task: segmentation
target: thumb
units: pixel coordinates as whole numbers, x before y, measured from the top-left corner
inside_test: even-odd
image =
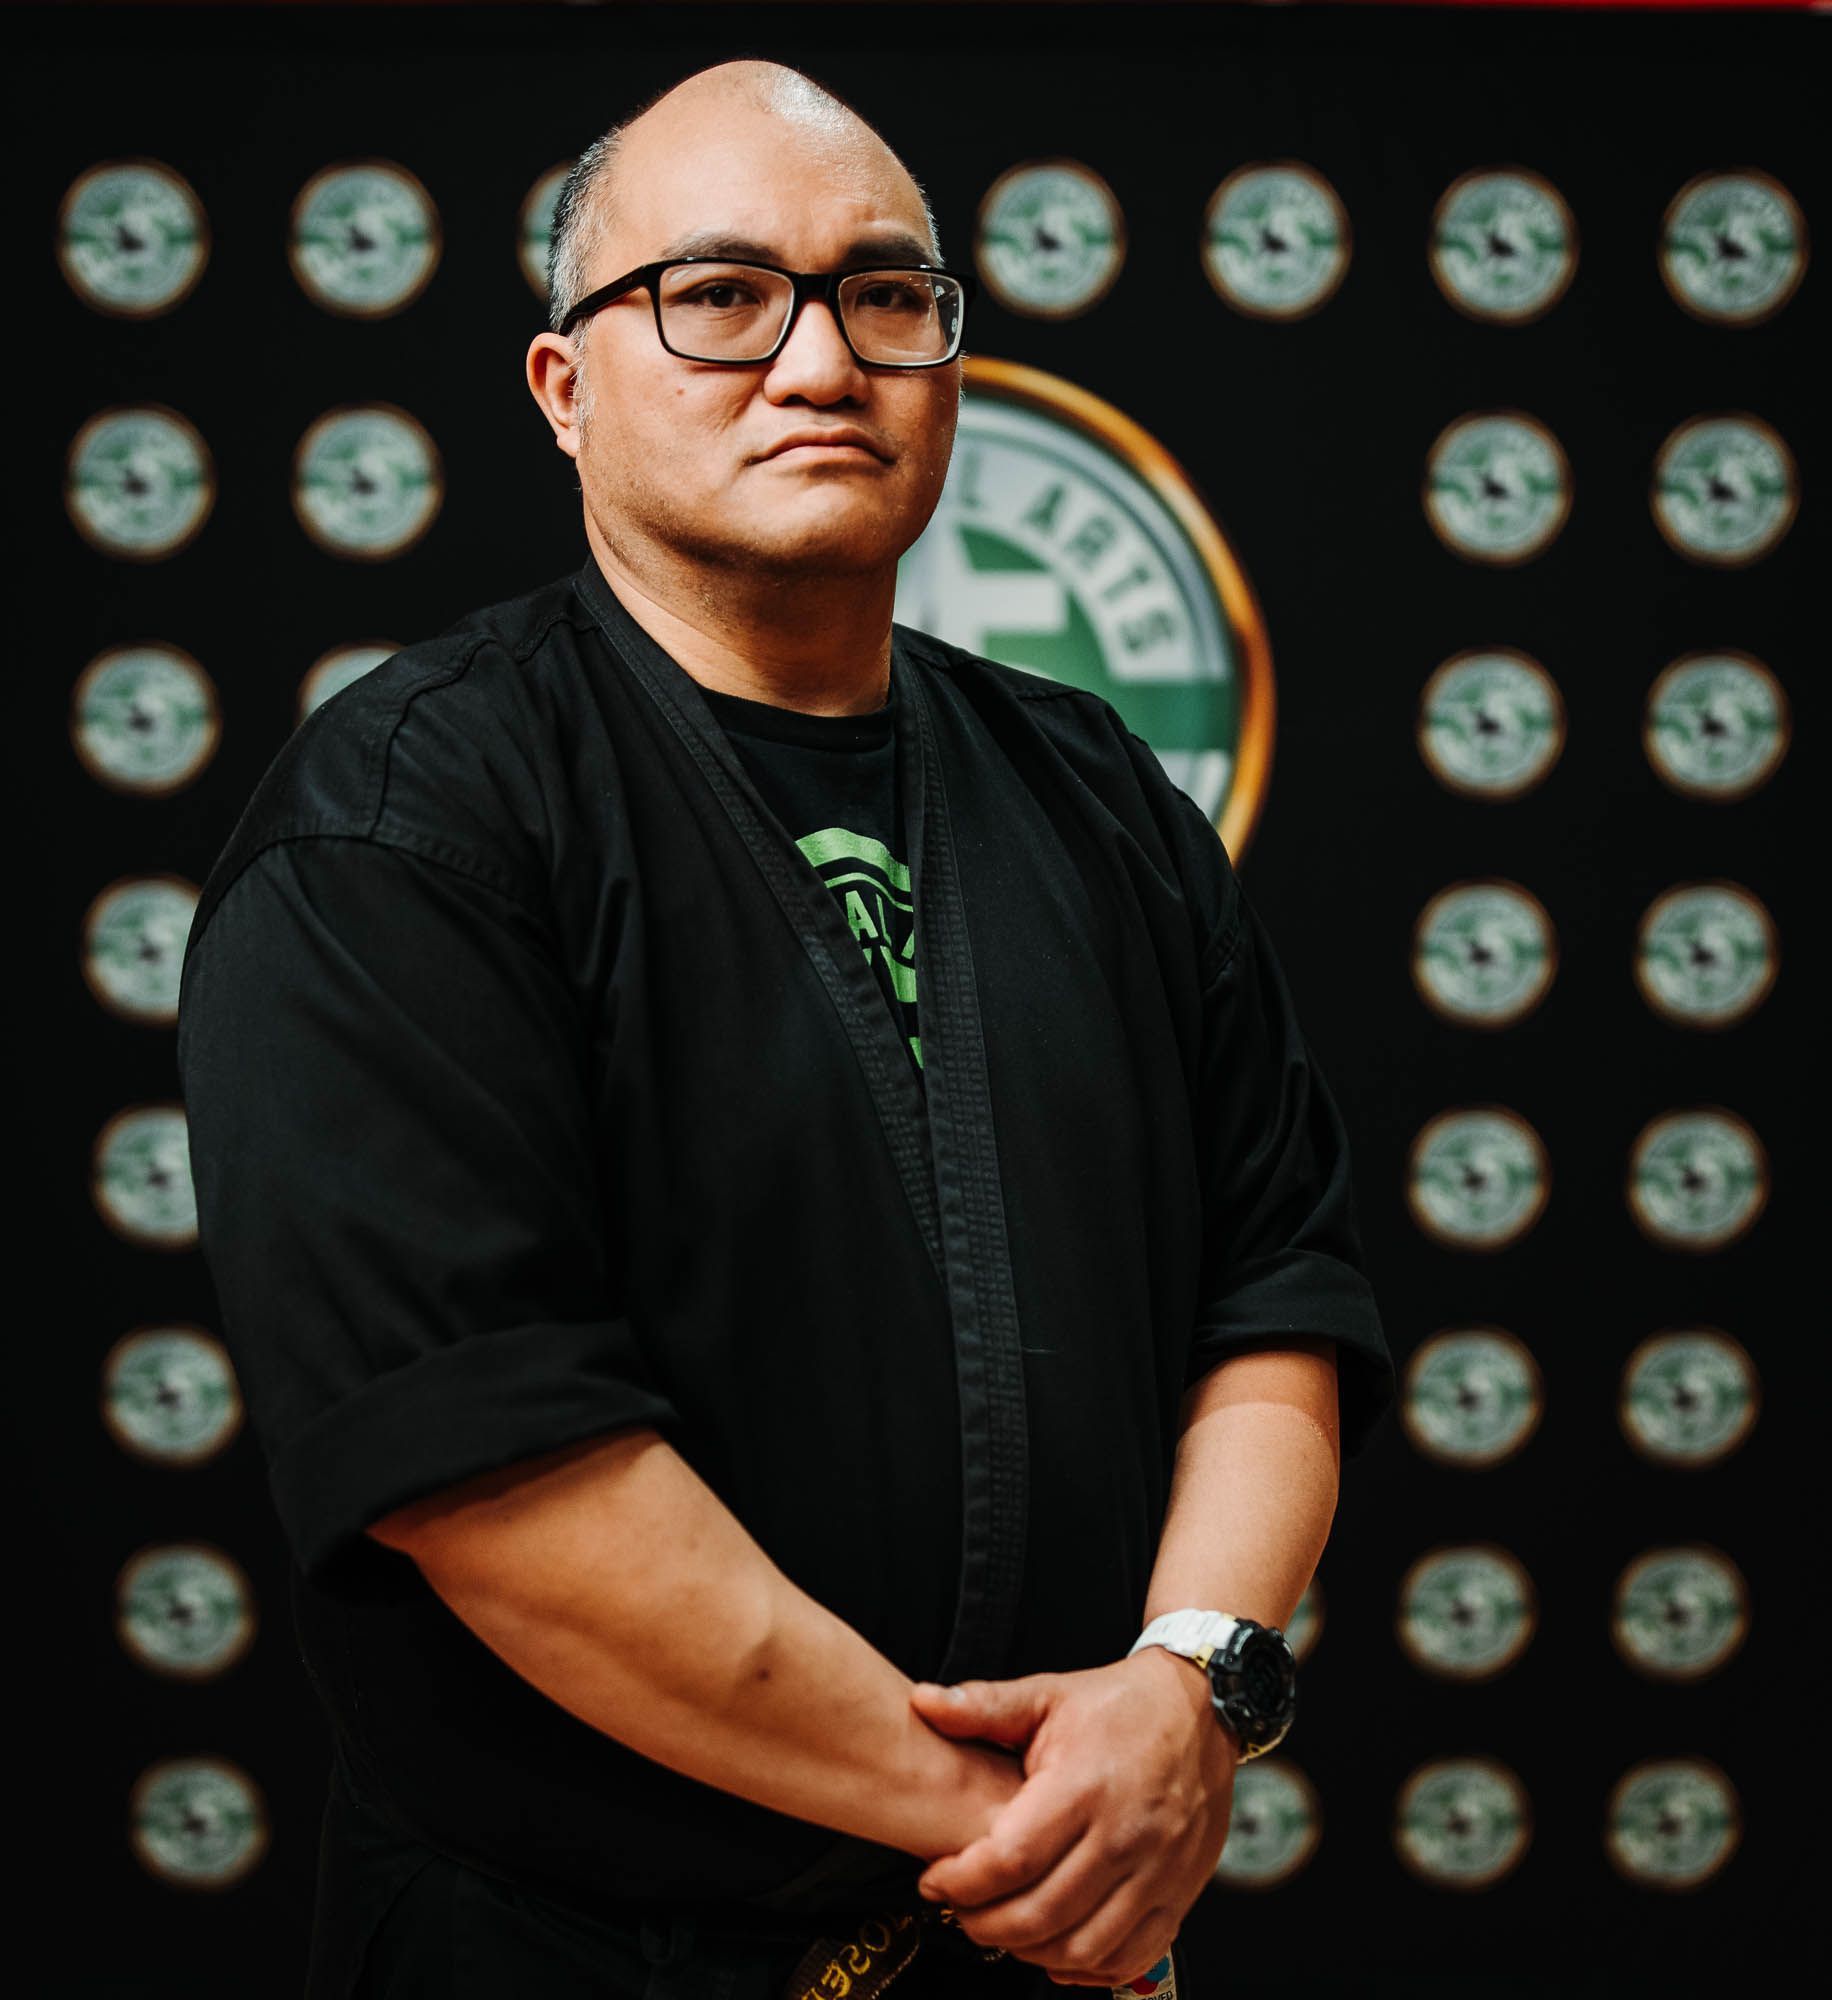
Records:
[[[928,1723],[941,1733],[986,1739],[1003,1743],[1026,1743],[1045,1718],[1053,1677],[1040,1674],[1008,1680],[969,1680],[946,1686],[928,1682],[914,1682],[910,1697]]]

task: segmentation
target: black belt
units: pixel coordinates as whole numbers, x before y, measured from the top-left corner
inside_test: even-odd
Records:
[[[810,1946],[784,1985],[781,2000],[874,2000],[913,1963],[926,1944],[934,1952],[991,1962],[1007,1956],[1006,1948],[980,1946],[965,1932],[951,1906],[924,1903],[917,1907],[897,1906],[867,1918],[846,1937],[820,1936]]]

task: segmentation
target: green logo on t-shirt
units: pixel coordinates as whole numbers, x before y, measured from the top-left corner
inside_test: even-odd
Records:
[[[901,1002],[913,1007],[916,998],[914,909],[909,868],[879,840],[841,827],[827,827],[801,837],[796,843],[839,900],[853,934],[887,990]],[[921,1066],[920,1036],[908,1037],[917,1065]]]

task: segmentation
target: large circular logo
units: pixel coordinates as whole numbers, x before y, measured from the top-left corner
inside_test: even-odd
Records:
[[[1063,319],[1083,314],[1105,297],[1117,278],[1126,253],[1126,233],[1120,205],[1104,178],[1073,159],[1025,162],[1000,174],[983,197],[977,219],[975,249],[977,269],[989,292],[1007,309],[1032,318]]]
[[[1549,989],[1557,967],[1557,940],[1551,918],[1538,899],[1516,882],[1494,879],[1453,884],[1430,898],[1414,927],[1412,968],[1415,985],[1426,1002],[1445,1019],[1476,1027],[1497,1028],[1510,1025],[1534,1011]]]
[[[523,275],[536,295],[544,302],[547,296],[547,274],[554,210],[571,166],[571,162],[561,162],[543,175],[531,186],[521,205],[517,228],[518,258]]]
[[[1238,1765],[1233,1783],[1233,1802],[1227,1838],[1213,1872],[1213,1879],[1233,1889],[1252,1890],[1273,1888],[1293,1877],[1313,1855],[1321,1838],[1321,1803],[1313,1783],[1285,1756],[1276,1752]]]
[[[1748,1589],[1739,1568],[1721,1549],[1691,1545],[1650,1550],[1629,1564],[1618,1578],[1612,1607],[1611,1636],[1618,1651],[1631,1667],[1659,1681],[1694,1681],[1716,1673],[1742,1644],[1749,1625]]]
[[[443,502],[443,465],[431,436],[415,418],[392,404],[377,403],[336,408],[317,419],[301,437],[294,456],[292,497],[296,514],[311,538],[330,553],[355,560],[382,560],[400,553],[427,533]]]
[[[1530,1350],[1516,1336],[1499,1327],[1477,1326],[1444,1330],[1422,1343],[1407,1363],[1401,1406],[1402,1425],[1416,1448],[1442,1464],[1474,1468],[1497,1464],[1519,1452],[1537,1429],[1544,1409],[1541,1373]]]
[[[1657,1463],[1681,1468],[1713,1464],[1736,1449],[1748,1434],[1758,1415],[1760,1391],[1754,1362],[1739,1342],[1713,1326],[1664,1331],[1640,1343],[1625,1363],[1618,1398],[1618,1418],[1626,1438],[1639,1454]]]
[[[1328,180],[1303,162],[1288,160],[1244,166],[1229,174],[1213,192],[1205,212],[1201,244],[1203,268],[1218,295],[1231,307],[1249,316],[1272,320],[1295,320],[1316,311],[1332,297],[1346,275],[1352,252],[1351,229],[1346,209]]]
[[[245,1877],[263,1858],[270,1842],[270,1819],[262,1788],[238,1765],[217,1757],[166,1758],[147,1767],[133,1786],[128,1805],[129,1839],[133,1852],[147,1871],[174,1887],[209,1890],[225,1888]]]
[[[1317,1575],[1313,1574],[1293,1612],[1282,1630],[1297,1663],[1302,1665],[1321,1637],[1324,1621],[1324,1605],[1321,1585]]]
[[[107,649],[88,664],[73,687],[69,723],[73,748],[89,775],[111,789],[147,796],[171,794],[191,782],[209,762],[221,734],[220,706],[213,680],[192,656],[173,645],[141,644]]]
[[[1466,560],[1497,565],[1520,564],[1543,552],[1563,527],[1573,501],[1569,461],[1554,434],[1536,419],[1519,411],[1503,410],[1470,414],[1447,425],[1429,448],[1423,485],[1423,502],[1430,524],[1446,547]]]
[[[1523,1857],[1533,1835],[1529,1794],[1513,1770],[1488,1757],[1449,1757],[1420,1766],[1404,1784],[1397,1800],[1394,1850],[1407,1868],[1429,1884],[1456,1889],[1484,1889],[1515,1868]]]
[[[1766,1204],[1770,1184],[1766,1152],[1753,1129],[1737,1115],[1715,1106],[1666,1113],[1649,1121],[1632,1145],[1626,1193],[1633,1218],[1649,1238],[1665,1247],[1693,1251],[1714,1251],[1736,1240],[1751,1228]]]
[[[1448,1679],[1471,1682],[1491,1678],[1514,1664],[1530,1642],[1538,1622],[1537,1596],[1527,1570],[1512,1553],[1492,1543],[1430,1549],[1410,1565],[1401,1580],[1396,1628],[1401,1650],[1422,1670]]]
[[[1690,1890],[1721,1870],[1741,1840],[1741,1811],[1736,1791],[1723,1771],[1709,1760],[1696,1757],[1647,1761],[1632,1768],[1613,1787],[1606,1807],[1605,1848],[1610,1862],[1625,1878],[1642,1886],[1677,1891]]]
[[[102,1364],[101,1411],[104,1425],[122,1449],[139,1458],[163,1465],[195,1465],[214,1457],[236,1436],[243,1418],[242,1401],[230,1357],[221,1342],[198,1329],[181,1325],[138,1328],[116,1341]]]
[[[142,561],[166,558],[188,545],[201,530],[214,505],[216,486],[214,463],[201,433],[184,416],[162,404],[105,409],[86,421],[68,447],[64,499],[72,522],[90,544],[111,557]]]
[[[121,877],[96,894],[85,914],[82,926],[82,970],[89,988],[103,1006],[124,1019],[170,1026],[177,1016],[183,956],[199,894],[196,884],[175,875]]]
[[[1535,1129],[1519,1114],[1498,1105],[1449,1111],[1432,1118],[1415,1137],[1411,1150],[1407,1195],[1415,1219],[1430,1236],[1449,1247],[1484,1251],[1500,1249],[1522,1238],[1536,1223],[1549,1197],[1549,1166],[1544,1145]]]
[[[442,240],[438,213],[429,193],[415,175],[392,161],[370,160],[330,166],[311,176],[294,201],[288,249],[293,273],[309,297],[328,311],[351,317],[375,320],[402,310],[422,294],[440,259]]]
[[[116,1585],[116,1633],[125,1651],[150,1672],[181,1679],[201,1680],[217,1676],[239,1661],[253,1642],[258,1622],[252,1587],[244,1571],[225,1551],[206,1543],[180,1543],[145,1547],[123,1566]]]
[[[138,1247],[165,1250],[194,1249],[199,1235],[185,1115],[182,1103],[154,1103],[129,1107],[108,1119],[93,1142],[90,1193],[100,1216],[114,1231]]]
[[[1696,798],[1724,801],[1742,798],[1765,783],[1784,757],[1790,741],[1791,717],[1785,690],[1771,670],[1752,656],[1738,652],[1703,652],[1681,656],[1659,674],[1649,691],[1643,723],[1643,747],[1656,774],[1673,789]]]
[[[1470,317],[1490,322],[1524,323],[1542,316],[1565,294],[1575,270],[1578,250],[1576,225],[1570,210],[1553,184],[1534,172],[1516,167],[1470,171],[1454,181],[1439,200],[1430,227],[1429,260],[1433,276],[1450,304]]]
[[[1678,426],[1664,442],[1656,458],[1649,497],[1656,524],[1669,545],[1688,560],[1717,567],[1741,567],[1767,555],[1787,533],[1798,507],[1798,482],[1793,457],[1777,430],[1756,417],[1736,413],[1696,418]]]
[[[1763,172],[1745,170],[1731,173],[1704,173],[1687,182],[1670,203],[1662,223],[1658,258],[1661,275],[1675,301],[1695,316],[1718,325],[1755,325],[1775,315],[1795,293],[1808,259],[1807,227],[1799,207],[1784,185]]]
[[[384,641],[343,645],[332,649],[320,656],[301,679],[296,720],[302,721],[333,696],[362,678],[400,649],[397,643]]]
[[[147,319],[169,312],[192,293],[207,263],[211,246],[210,228],[202,205],[186,178],[162,162],[138,157],[98,163],[80,174],[70,185],[59,208],[57,250],[60,269],[76,294],[96,311],[115,317]]]
[[[1669,1020],[1686,1027],[1723,1028],[1743,1020],[1765,999],[1778,973],[1778,949],[1773,921],[1763,903],[1744,887],[1724,880],[1678,885],[1656,898],[1643,915],[1638,930],[1635,970],[1639,987],[1648,1004]]]
[[[1243,851],[1262,802],[1271,751],[1274,685],[1263,618],[1240,566],[1189,478],[1158,442],[1114,407],[1056,375],[976,356],[965,364],[965,390],[951,468],[936,513],[900,565],[895,618],[988,658],[1099,693],[1155,752],[1172,779],[1202,808],[1235,858]]]
[[[1515,648],[1470,649],[1445,661],[1431,674],[1422,691],[1417,726],[1419,751],[1429,769],[1447,787],[1474,797],[1501,799],[1518,797],[1540,783],[1558,760],[1566,735],[1565,707],[1557,685],[1541,664]]]

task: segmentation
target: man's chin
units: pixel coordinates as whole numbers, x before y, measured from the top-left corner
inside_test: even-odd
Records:
[[[757,525],[755,532],[734,554],[754,567],[786,575],[868,574],[894,562],[915,537],[914,531],[899,537],[881,518],[865,522],[842,519],[810,520],[796,525],[779,519]]]

